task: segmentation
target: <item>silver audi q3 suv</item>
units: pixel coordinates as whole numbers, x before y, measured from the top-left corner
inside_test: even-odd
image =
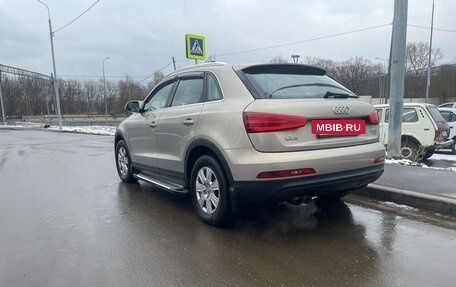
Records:
[[[210,63],[184,68],[171,73],[157,85],[143,101],[131,101],[126,104],[126,111],[133,113],[118,126],[115,137],[115,155],[118,174],[124,182],[144,181],[173,192],[190,193],[195,210],[204,222],[214,225],[220,225],[230,218],[237,202],[260,201],[282,201],[299,202],[315,197],[321,200],[332,200],[337,199],[376,180],[383,173],[385,148],[379,141],[378,116],[373,107],[326,74],[325,70],[315,67],[297,64],[273,64],[235,65],[220,63]]]

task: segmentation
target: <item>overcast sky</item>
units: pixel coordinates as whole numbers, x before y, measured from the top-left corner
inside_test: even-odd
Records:
[[[391,33],[391,25],[346,35],[247,53],[221,56],[225,54],[301,41],[391,23],[393,16],[394,0],[228,0],[187,1],[183,0],[156,1],[152,0],[101,0],[98,4],[71,25],[55,33],[54,42],[58,76],[64,77],[93,78],[101,77],[103,57],[112,57],[105,64],[106,78],[119,79],[127,74],[139,80],[168,64],[173,56],[178,60],[178,68],[194,63],[185,59],[185,46],[184,37],[187,32],[206,36],[207,55],[216,55],[217,61],[233,63],[242,62],[266,62],[277,56],[289,59],[292,54],[300,54],[303,61],[305,57],[317,57],[342,61],[358,56],[377,62],[375,57],[388,58]],[[52,73],[52,66],[46,8],[35,0],[0,0],[0,64],[13,66],[48,74]],[[68,23],[93,4],[96,0],[42,0],[49,5],[54,31]],[[434,28],[456,30],[456,0],[435,0],[435,11]],[[430,27],[432,0],[408,0],[408,24]],[[434,47],[439,47],[445,57],[439,63],[456,62],[456,32],[434,31]],[[429,41],[430,29],[408,27],[407,41]],[[171,64],[162,71],[166,74],[172,71]]]

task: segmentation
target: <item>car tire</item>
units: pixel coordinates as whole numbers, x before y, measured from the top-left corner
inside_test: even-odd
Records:
[[[117,171],[119,176],[123,182],[130,183],[137,182],[137,179],[134,178],[132,171],[131,163],[131,159],[128,148],[124,140],[120,140],[117,144],[116,146],[115,153],[116,165]]]
[[[434,149],[428,149],[428,151],[427,149],[423,158],[423,160],[426,160],[433,156],[435,151]]]
[[[420,148],[418,144],[417,144],[413,141],[407,140],[403,140],[401,143],[401,151],[400,149],[401,154],[401,158],[413,161],[420,162],[423,158],[424,154],[420,150]]]
[[[229,196],[229,187],[225,171],[218,161],[213,157],[208,155],[204,155],[198,158],[192,168],[190,180],[190,191],[193,205],[198,215],[203,222],[215,226],[220,226],[226,224],[231,215]]]

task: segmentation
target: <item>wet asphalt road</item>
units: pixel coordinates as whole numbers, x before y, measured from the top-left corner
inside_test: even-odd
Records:
[[[255,207],[233,226],[221,229],[208,226],[199,221],[188,199],[180,196],[174,196],[145,184],[122,184],[117,176],[113,156],[112,137],[39,131],[22,131],[0,130],[0,286],[442,286],[456,286],[456,230],[401,216],[400,212],[376,210],[353,204],[341,203],[331,208],[327,207],[317,212],[315,205],[302,206],[280,205]]]

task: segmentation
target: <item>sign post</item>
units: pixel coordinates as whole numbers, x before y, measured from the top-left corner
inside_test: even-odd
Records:
[[[195,60],[195,64],[197,64],[197,60],[205,60],[206,56],[206,48],[205,37],[200,35],[188,34],[185,35],[186,51],[186,57],[189,59],[193,59]]]

